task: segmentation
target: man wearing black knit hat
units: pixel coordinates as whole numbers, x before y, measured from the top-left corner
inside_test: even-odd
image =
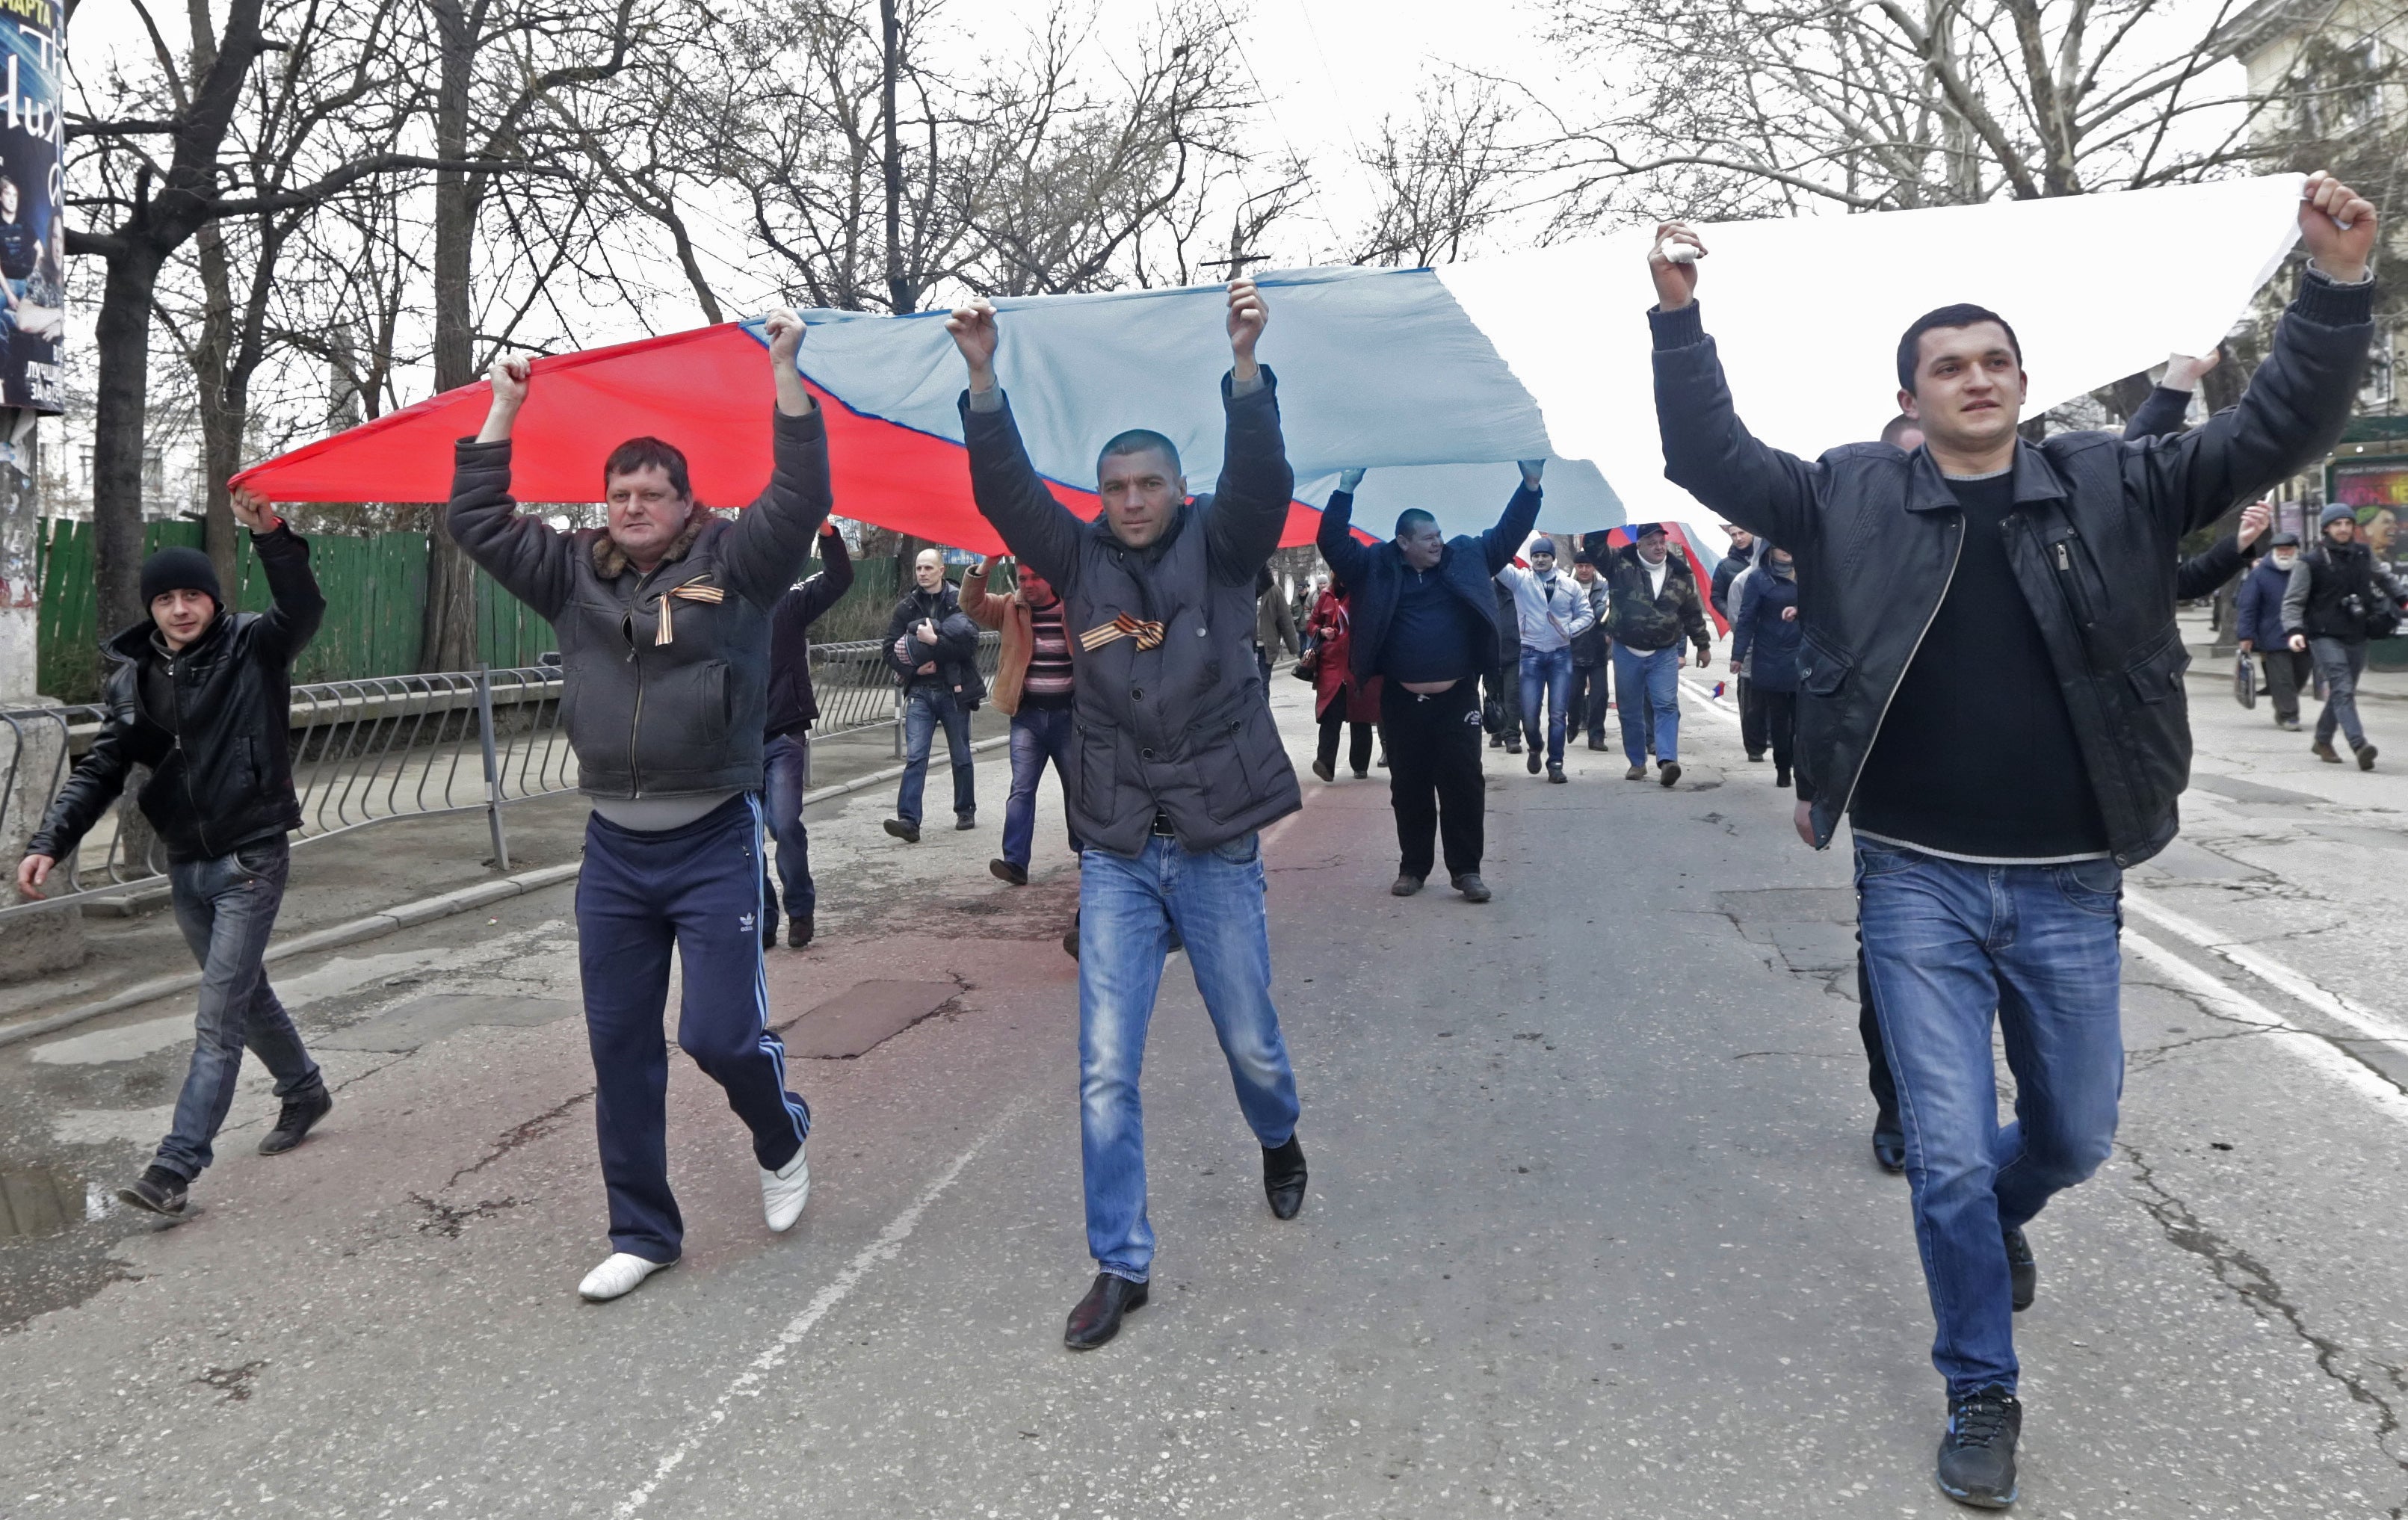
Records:
[[[308,547],[261,497],[237,490],[234,513],[248,530],[274,604],[265,614],[228,609],[211,559],[193,548],[165,548],[144,563],[140,591],[150,616],[108,642],[103,728],[29,843],[16,878],[21,895],[36,898],[57,863],[68,856],[122,791],[133,766],[151,768],[138,801],[167,852],[175,916],[203,972],[193,1056],[168,1134],[142,1175],[118,1194],[125,1203],[175,1219],[186,1215],[188,1185],[212,1160],[212,1143],[229,1111],[246,1046],[275,1078],[281,1116],[257,1148],[265,1155],[291,1150],[332,1107],[322,1075],[264,974],[262,957],[285,889],[289,861],[286,833],[302,823],[288,753],[290,666],[316,631],[326,607],[310,569]]]

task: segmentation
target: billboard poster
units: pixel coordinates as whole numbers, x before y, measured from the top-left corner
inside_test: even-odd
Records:
[[[64,409],[62,347],[64,336],[64,227],[63,220],[63,126],[60,112],[64,9],[60,0],[0,0],[0,406],[54,414]]]
[[[2349,507],[2358,521],[2361,539],[2368,544],[2378,561],[2390,566],[2396,576],[2408,572],[2408,456],[2338,461],[2329,466],[2328,500]]]

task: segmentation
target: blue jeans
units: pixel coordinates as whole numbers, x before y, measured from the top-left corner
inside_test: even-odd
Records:
[[[772,736],[765,745],[765,782],[763,798],[766,828],[775,842],[775,882],[764,875],[765,907],[768,921],[773,923],[780,912],[781,888],[784,912],[791,918],[810,918],[815,914],[816,893],[809,864],[809,839],[803,818],[803,796],[810,787],[811,755],[808,730]]]
[[[1072,710],[1023,708],[1011,717],[1010,747],[1011,776],[1005,811],[1002,841],[1004,860],[1025,870],[1032,855],[1036,794],[1048,760],[1052,761],[1068,803],[1068,757],[1072,733]],[[1082,848],[1073,828],[1068,846],[1075,854]]]
[[[938,684],[915,684],[907,695],[905,713],[906,767],[898,791],[897,817],[915,826],[921,823],[923,790],[936,727],[941,723],[946,735],[953,771],[955,814],[964,819],[974,815],[976,805],[973,776],[969,712],[949,689]]]
[[[290,874],[288,843],[280,835],[245,844],[229,855],[169,866],[173,907],[178,925],[202,968],[194,1052],[169,1131],[158,1149],[156,1164],[191,1181],[212,1162],[212,1143],[230,1110],[246,1046],[276,1079],[275,1095],[284,1100],[322,1087],[322,1076],[265,975],[262,960]]]
[[[1547,719],[1545,760],[1549,766],[1560,767],[1563,762],[1566,732],[1566,716],[1571,690],[1571,666],[1570,646],[1551,651],[1534,651],[1525,647],[1520,657],[1520,710],[1526,743],[1535,753],[1540,744],[1540,719],[1541,697],[1545,698]]]
[[[1917,1237],[1937,1329],[1932,1359],[1955,1395],[1995,1384],[2016,1388],[2010,1279],[2001,1231],[2025,1226],[2056,1193],[2089,1178],[2111,1153],[2124,1071],[2118,996],[2121,871],[2107,859],[2043,866],[1990,866],[1956,862],[1858,838],[1855,849],[1862,954],[1898,1097]],[[1994,1009],[2016,1090],[2014,1122],[2000,1126],[1991,1034]]]
[[[1174,923],[1227,1062],[1244,1118],[1264,1148],[1282,1146],[1294,1135],[1299,1111],[1295,1082],[1271,997],[1264,878],[1257,835],[1251,833],[1213,850],[1190,853],[1171,839],[1154,836],[1135,858],[1091,847],[1081,855],[1080,1051],[1083,1180],[1090,1252],[1102,1270],[1138,1283],[1147,1280],[1155,1241],[1147,1218],[1144,1145],[1140,1088],[1144,1046]]]
[[[1618,642],[1612,647],[1613,684],[1619,695],[1618,712],[1626,754],[1631,765],[1643,767],[1648,757],[1649,715],[1652,711],[1654,751],[1657,759],[1668,764],[1676,761],[1679,723],[1678,681],[1684,648],[1680,643],[1658,651],[1635,651]]]

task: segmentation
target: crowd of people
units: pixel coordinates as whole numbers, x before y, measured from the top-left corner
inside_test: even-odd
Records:
[[[1658,421],[1669,478],[1730,522],[1732,550],[1705,587],[1659,523],[1582,537],[1567,569],[1541,535],[1544,462],[1531,459],[1493,527],[1450,538],[1420,509],[1369,544],[1351,531],[1361,470],[1348,471],[1323,513],[1317,546],[1330,571],[1298,630],[1266,576],[1294,495],[1275,376],[1255,355],[1270,310],[1252,280],[1228,286],[1225,448],[1216,489],[1192,493],[1171,438],[1134,428],[1101,443],[1094,521],[1066,509],[1031,465],[995,366],[1003,328],[982,299],[953,312],[971,495],[1015,563],[1009,591],[982,560],[954,587],[937,551],[920,555],[883,642],[902,694],[907,764],[887,834],[915,844],[935,732],[947,735],[957,830],[978,825],[968,714],[989,699],[1010,717],[1011,781],[995,877],[1027,883],[1043,770],[1055,768],[1079,877],[1079,1083],[1086,1233],[1096,1273],[1065,1321],[1069,1348],[1100,1347],[1147,1301],[1153,1255],[1139,1071],[1167,955],[1183,947],[1261,1159],[1269,1212],[1295,1219],[1308,1192],[1299,1097],[1274,997],[1261,832],[1304,804],[1268,693],[1276,654],[1296,649],[1313,690],[1320,782],[1387,767],[1401,897],[1418,894],[1440,860],[1461,899],[1486,903],[1483,734],[1555,785],[1573,735],[1600,751],[1615,710],[1629,780],[1680,780],[1680,669],[1712,661],[1708,608],[1730,624],[1744,750],[1797,792],[1800,837],[1820,850],[1851,823],[1875,1157],[1908,1177],[1947,1400],[1937,1482],[1967,1505],[2011,1504],[2022,1418],[2012,1316],[2037,1298],[2031,1221],[2108,1156],[2123,1075],[2118,1000],[2120,876],[2171,842],[2190,752],[2175,599],[2236,575],[2267,514],[2188,562],[2176,544],[2320,456],[2346,421],[2371,330],[2374,208],[2319,174],[2300,210],[2309,265],[2241,404],[2186,430],[2184,364],[2127,433],[2023,437],[2024,355],[2005,317],[1971,304],[1928,312],[1898,343],[1898,416],[1881,437],[1803,459],[1761,444],[1739,420],[1696,294],[1705,246],[1688,227],[1662,225],[1649,261]],[[587,1300],[616,1299],[681,1258],[684,1224],[667,1180],[664,1022],[673,949],[683,985],[677,1039],[751,1132],[767,1229],[791,1228],[808,1203],[810,1117],[770,1025],[765,965],[782,903],[790,945],[812,942],[816,902],[800,806],[810,777],[808,628],[852,583],[832,512],[826,427],[796,368],[803,323],[783,311],[767,322],[774,474],[759,501],[730,518],[695,501],[680,451],[639,437],[601,462],[607,526],[563,532],[510,497],[512,426],[533,380],[523,359],[497,361],[483,429],[458,446],[448,528],[472,559],[555,627],[588,825],[575,912],[610,1252],[578,1285]],[[290,666],[324,612],[303,543],[264,500],[237,497],[275,600],[266,613],[230,611],[206,555],[164,550],[143,570],[149,618],[110,642],[107,726],[28,847],[18,882],[34,894],[143,766],[141,803],[168,849],[177,917],[204,971],[194,1054],[170,1134],[123,1198],[179,1218],[226,1115],[245,1047],[268,1066],[282,1109],[261,1151],[298,1145],[333,1100],[261,966],[299,818],[285,743]],[[2311,673],[2328,692],[2315,753],[2374,763],[2351,695],[2369,641],[2403,595],[2335,507],[2308,548],[2280,534],[2240,592],[2241,638],[2264,660],[2285,726]],[[2014,1122],[1998,1124],[1993,1024],[2015,1077]],[[978,670],[981,629],[1000,632],[1002,659],[991,691]]]

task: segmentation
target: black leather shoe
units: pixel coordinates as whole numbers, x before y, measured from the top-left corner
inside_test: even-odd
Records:
[[[920,839],[920,830],[918,825],[894,817],[883,821],[884,831],[889,835],[909,843],[917,843]]]
[[[1061,939],[1062,948],[1074,960],[1080,958],[1081,936],[1080,915],[1074,911],[1074,920],[1072,925]]]
[[[1526,761],[1526,767],[1529,774],[1536,775],[1540,773],[1543,763],[1541,753],[1534,747],[1529,750]]]
[[[1493,894],[1477,873],[1468,872],[1453,878],[1452,883],[1465,900],[1473,903],[1485,903],[1491,900]]]
[[[2036,1259],[2021,1228],[2008,1228],[2003,1231],[2003,1240],[2010,1268],[2013,1310],[2019,1312],[2029,1308],[2036,1298],[2038,1276]]]
[[[1683,772],[1678,761],[1659,762],[1658,778],[1659,785],[1670,789],[1677,783]]]
[[[1264,1183],[1271,1212],[1280,1220],[1293,1219],[1300,1212],[1304,1199],[1308,1177],[1305,1156],[1296,1137],[1292,1134],[1290,1140],[1278,1148],[1264,1148]]]
[[[1886,1172],[1899,1173],[1903,1171],[1906,1159],[1902,1133],[1893,1126],[1886,1127],[1877,1123],[1871,1138],[1872,1152],[1878,1166]]]
[[[1565,770],[1560,765],[1550,765],[1547,768],[1547,779],[1550,783],[1566,783],[1568,780]]]
[[[151,1213],[173,1219],[183,1219],[190,1214],[186,1182],[160,1166],[153,1165],[147,1168],[136,1182],[118,1190],[116,1197],[122,1202]]]
[[[309,1131],[333,1107],[331,1096],[321,1084],[313,1091],[284,1100],[277,1125],[258,1142],[257,1151],[264,1155],[280,1154],[299,1145]]]
[[[1392,895],[1399,896],[1410,896],[1419,892],[1424,884],[1424,878],[1407,873],[1400,873],[1390,888]]]
[[[799,950],[807,947],[813,940],[815,929],[815,914],[806,914],[788,918],[787,943],[791,949]]]
[[[974,813],[957,814],[955,827],[957,831],[972,831],[977,826]]]
[[[1028,882],[1025,868],[1001,857],[990,861],[990,871],[996,878],[1014,886],[1025,886]]]
[[[1977,1508],[2004,1509],[2016,1499],[2015,1451],[2020,1430],[2020,1404],[2016,1398],[1995,1384],[1950,1400],[1949,1423],[1939,1448],[1936,1473],[1939,1487],[1952,1499]]]
[[[762,925],[762,947],[765,952],[774,948],[777,943],[777,919],[774,913],[764,914]]]
[[[1066,1325],[1065,1343],[1069,1349],[1082,1351],[1097,1348],[1117,1335],[1125,1314],[1147,1304],[1149,1285],[1100,1271],[1087,1293],[1073,1309]]]

